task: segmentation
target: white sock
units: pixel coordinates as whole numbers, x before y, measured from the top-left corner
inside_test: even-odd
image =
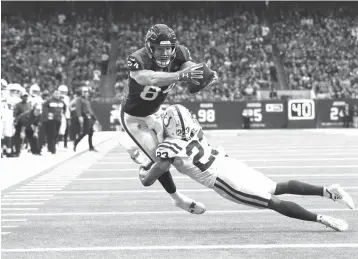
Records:
[[[321,222],[322,216],[323,215],[317,214],[317,220],[315,221],[320,222]]]
[[[175,201],[180,202],[182,202],[186,197],[179,192],[178,191],[172,194],[170,194],[171,198]]]

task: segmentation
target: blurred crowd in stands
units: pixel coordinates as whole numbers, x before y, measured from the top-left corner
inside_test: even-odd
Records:
[[[173,94],[169,95],[169,100],[241,100],[252,97],[260,99],[260,91],[280,88],[279,80],[280,76],[287,82],[287,89],[300,90],[311,90],[311,98],[358,98],[358,16],[354,13],[358,8],[357,3],[341,4],[339,9],[335,4],[319,3],[277,3],[259,6],[254,3],[183,2],[178,4],[167,2],[150,3],[112,2],[75,3],[74,2],[41,4],[42,7],[36,7],[31,3],[23,3],[15,8],[8,3],[2,7],[1,69],[2,77],[9,82],[18,83],[26,88],[36,83],[43,89],[51,91],[62,84],[69,86],[72,93],[76,88],[86,85],[93,89],[99,95],[100,76],[115,73],[115,81],[116,95],[121,98],[126,84],[127,73],[125,59],[130,53],[144,46],[144,37],[150,25],[157,23],[165,23],[174,29],[180,44],[187,45],[195,61],[210,61],[212,68],[218,72],[220,80],[217,86],[189,96],[184,86],[174,88]],[[115,69],[108,67],[111,55],[117,55]],[[280,61],[284,69],[280,70]],[[277,45],[278,52],[273,51]]]

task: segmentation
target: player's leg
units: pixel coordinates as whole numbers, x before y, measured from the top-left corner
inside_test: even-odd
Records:
[[[14,119],[12,113],[12,111],[5,111],[4,128],[4,136],[5,152],[6,156],[10,157],[13,156],[12,147],[12,140],[14,133],[13,125]]]
[[[159,144],[156,133],[150,129],[144,119],[127,115],[122,112],[121,115],[121,123],[123,128],[128,135],[145,156],[153,162],[156,160],[155,151],[158,144]],[[195,214],[200,214],[205,212],[205,207],[202,203],[198,203],[182,194],[176,190],[175,184],[169,171],[167,171],[160,176],[158,180],[166,191],[169,193],[175,205],[183,209]]]
[[[281,200],[273,195],[276,183],[261,173],[241,163],[232,163],[232,160],[227,159],[228,163],[227,164],[228,168],[237,168],[237,171],[224,171],[220,170],[216,181],[214,185],[214,190],[224,197],[234,202],[263,209],[266,208],[273,210],[285,216],[302,220],[307,221],[319,222],[336,230],[344,231],[348,228],[348,224],[343,220],[315,214],[305,209],[299,205],[293,202]]]
[[[288,217],[306,221],[318,222],[337,231],[346,231],[348,228],[348,223],[342,219],[334,218],[329,216],[321,215],[310,212],[294,202],[281,200],[273,195],[268,203],[267,208],[268,208]]]
[[[76,134],[76,139],[74,141],[73,148],[76,153],[76,150],[77,146],[82,139],[87,135],[86,125],[85,124],[85,119],[84,122],[81,126],[80,123],[78,123],[79,129],[77,136]]]
[[[36,140],[34,136],[34,132],[31,127],[27,127],[25,130],[26,137],[28,140],[29,146],[30,144],[30,149],[32,154],[37,154],[39,153],[36,145]]]
[[[69,131],[69,121],[67,118],[66,122],[66,126],[64,136],[64,148],[67,148],[68,141]]]
[[[277,183],[275,191],[272,193],[275,195],[287,194],[302,195],[309,195],[322,196],[339,202],[353,209],[354,207],[354,203],[350,195],[341,188],[338,184],[334,184],[328,187],[312,185],[307,183],[295,180],[288,180],[290,181]]]
[[[14,144],[15,148],[15,155],[18,156],[20,155],[21,151],[21,143],[22,141],[20,136],[21,134],[21,124],[19,123],[18,122],[15,126],[15,133],[13,139]]]
[[[93,128],[94,122],[91,118],[87,118],[87,122],[88,126],[87,128],[88,132],[88,140],[89,150],[92,151],[98,151],[94,148],[93,143],[93,138],[94,132]]]
[[[46,134],[47,148],[49,152],[53,153],[53,147],[54,131],[54,125],[52,120],[49,120],[45,122],[46,126]]]

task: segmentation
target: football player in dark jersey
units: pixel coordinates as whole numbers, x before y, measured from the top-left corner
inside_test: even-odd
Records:
[[[202,64],[197,64],[192,61],[189,50],[184,45],[178,45],[174,31],[166,25],[162,24],[156,24],[150,28],[146,35],[145,42],[145,46],[128,56],[127,62],[127,66],[129,70],[128,87],[121,106],[120,119],[123,128],[136,145],[130,148],[125,147],[135,162],[140,163],[145,162],[138,159],[138,155],[143,154],[154,163],[157,159],[155,153],[157,145],[163,141],[163,127],[162,122],[163,110],[159,108],[165,100],[167,95],[177,82],[184,81],[199,85],[198,79],[203,79]],[[201,214],[205,212],[205,206],[193,200],[178,192],[169,171],[167,171],[158,179],[164,188],[170,195],[175,205],[191,213],[197,214]]]

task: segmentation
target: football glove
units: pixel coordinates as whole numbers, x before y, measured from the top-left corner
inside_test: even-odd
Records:
[[[195,80],[198,79],[203,79],[203,71],[201,70],[196,70],[203,67],[203,64],[200,64],[189,67],[181,71],[178,71],[178,81],[181,81],[190,82],[196,85],[200,85],[199,81]]]

